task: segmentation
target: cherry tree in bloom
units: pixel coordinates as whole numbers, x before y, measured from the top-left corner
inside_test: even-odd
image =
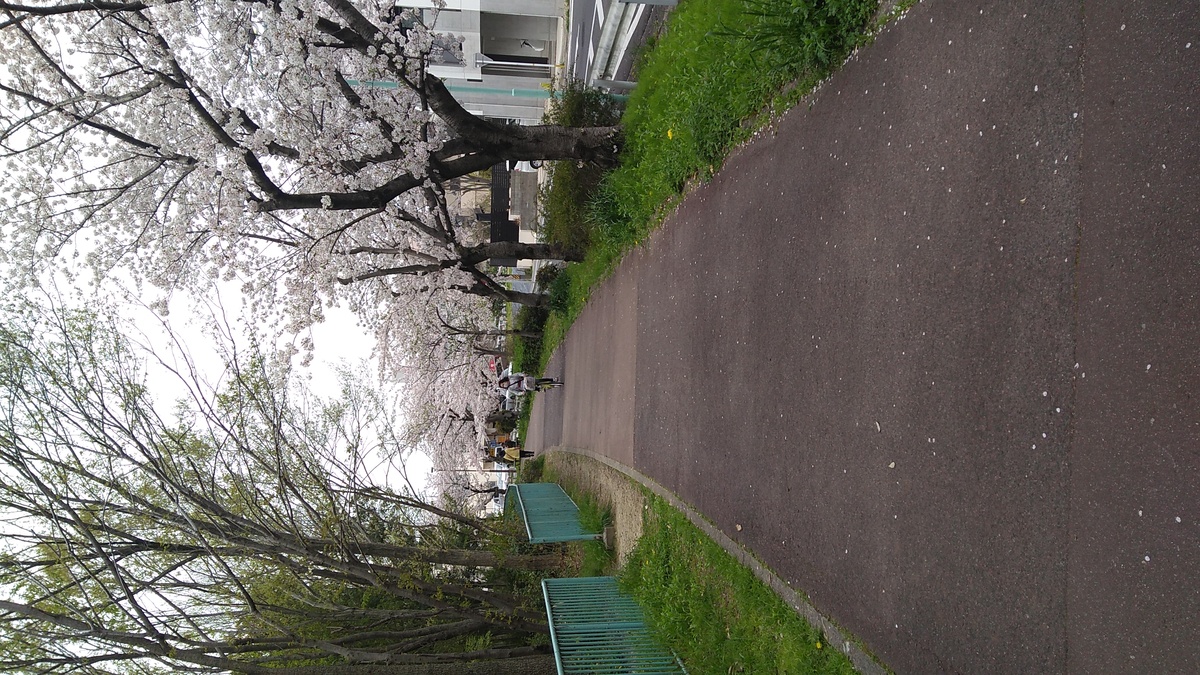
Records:
[[[424,70],[432,53],[443,48],[417,17],[386,2],[335,0],[96,1],[76,3],[32,0],[28,4],[0,2],[0,263],[28,282],[49,269],[88,270],[102,276],[119,267],[141,284],[202,292],[217,280],[240,285],[265,323],[297,334],[321,319],[329,305],[348,305],[383,338],[412,331],[413,303],[445,304],[455,295],[536,304],[541,297],[509,291],[479,267],[490,257],[561,258],[571,254],[547,245],[471,241],[446,208],[443,182],[509,160],[552,159],[611,162],[620,135],[616,127],[513,126],[475,117],[456,102],[442,82]],[[394,80],[397,89],[358,88],[357,81]]]
[[[379,367],[392,379],[402,383],[404,393],[401,404],[406,421],[403,446],[455,464],[481,442],[486,414],[498,406],[495,377],[488,368],[488,355],[471,336],[456,335],[446,327],[484,326],[494,320],[489,303],[459,300],[451,303],[430,294],[423,296],[414,293],[410,297],[416,301],[393,305],[393,310],[373,324],[381,344],[392,345],[392,349],[379,351]]]

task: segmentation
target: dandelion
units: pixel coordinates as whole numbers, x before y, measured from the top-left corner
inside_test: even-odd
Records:
[[[668,128],[667,135],[668,139],[673,139],[673,129]]]
[[[820,650],[821,648],[822,650],[822,643],[818,641],[816,644],[816,649]]]

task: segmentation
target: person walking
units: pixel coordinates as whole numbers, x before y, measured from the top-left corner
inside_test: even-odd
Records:
[[[521,373],[513,373],[499,379],[498,385],[501,390],[520,395],[532,391],[542,391],[550,388],[561,387],[564,383],[554,378],[539,378]]]
[[[492,460],[499,461],[511,464],[517,462],[521,459],[530,458],[534,457],[534,452],[520,447],[514,442],[510,442],[505,444],[491,447],[485,447],[482,449],[486,457]]]

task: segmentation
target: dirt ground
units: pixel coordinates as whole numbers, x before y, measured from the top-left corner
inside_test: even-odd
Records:
[[[546,468],[558,477],[560,484],[572,486],[592,494],[612,508],[615,539],[613,546],[618,568],[622,566],[642,534],[643,513],[647,507],[646,493],[642,488],[617,471],[602,463],[585,456],[569,452],[553,451],[546,454]]]

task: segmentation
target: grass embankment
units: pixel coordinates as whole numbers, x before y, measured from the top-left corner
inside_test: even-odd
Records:
[[[855,673],[852,663],[836,648],[830,648],[825,637],[779,598],[774,592],[661,498],[651,497],[645,518],[643,535],[620,575],[620,585],[638,600],[659,637],[674,648],[692,675],[739,673]]]
[[[647,54],[625,116],[626,142],[618,169],[605,178],[590,215],[615,246],[622,249],[643,239],[692,178],[708,179],[722,163],[731,148],[751,136],[764,112],[781,109],[812,89],[849,50],[865,38],[863,30],[878,4],[873,0],[687,0],[671,15],[668,29]]]
[[[598,528],[611,522],[616,502],[640,517],[642,533],[622,569],[617,570],[617,561],[595,541],[583,548],[581,576],[616,573],[623,588],[637,599],[657,635],[677,652],[692,675],[740,673],[854,673],[849,660],[770,589],[668,503],[616,471],[577,456],[556,454],[553,462],[542,463],[543,457],[538,457],[537,476],[560,483],[579,505],[586,524]],[[619,526],[618,538],[630,535],[629,528]]]

